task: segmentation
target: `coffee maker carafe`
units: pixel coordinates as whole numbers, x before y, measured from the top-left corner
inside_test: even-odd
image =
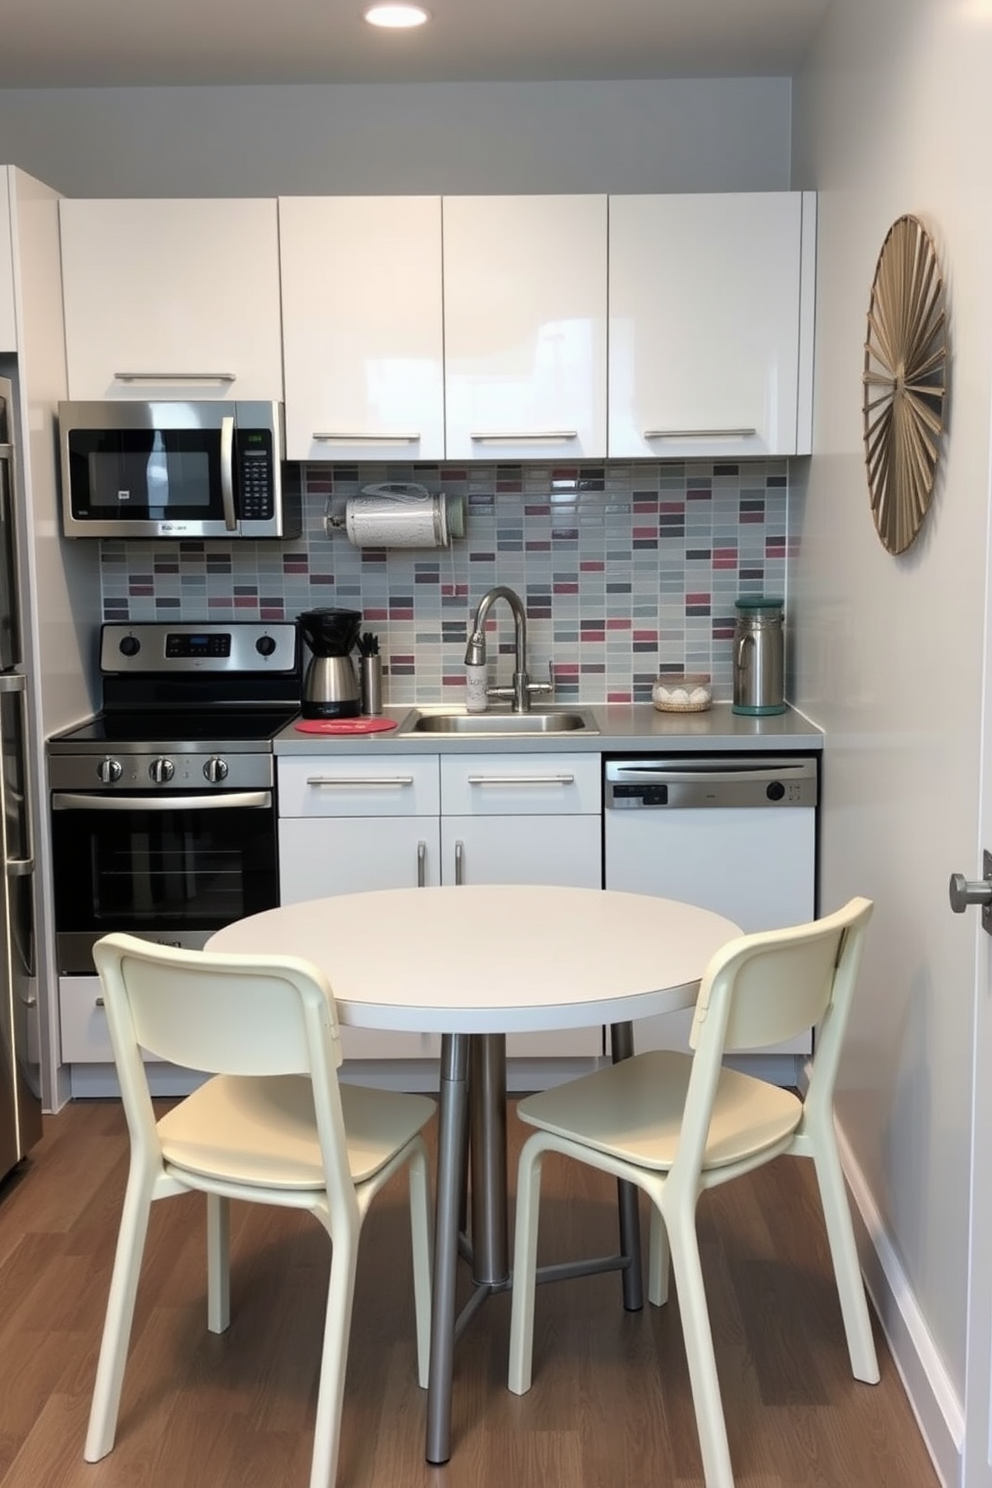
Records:
[[[351,653],[357,640],[362,620],[362,612],[333,608],[322,608],[300,613],[299,626],[312,654],[304,678],[301,708],[303,717],[309,719],[333,719],[355,717],[360,713],[360,690],[358,677]]]

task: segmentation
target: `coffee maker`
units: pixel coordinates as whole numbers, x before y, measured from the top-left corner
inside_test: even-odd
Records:
[[[312,654],[304,677],[301,706],[302,716],[307,719],[334,719],[356,717],[360,711],[360,689],[358,676],[351,654],[357,640],[362,620],[362,612],[333,608],[321,608],[300,613],[299,627]]]

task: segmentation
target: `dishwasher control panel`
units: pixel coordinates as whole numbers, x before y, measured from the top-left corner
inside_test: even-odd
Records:
[[[604,763],[604,803],[607,810],[677,809],[702,808],[808,807],[817,805],[818,777],[816,756],[697,756],[675,757],[607,757]]]

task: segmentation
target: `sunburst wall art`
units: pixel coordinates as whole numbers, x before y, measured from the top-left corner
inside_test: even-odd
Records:
[[[930,507],[943,434],[948,349],[944,287],[933,242],[923,224],[912,215],[898,217],[888,232],[878,258],[869,303],[863,377],[863,438],[871,508],[878,537],[891,554],[903,553],[915,539]]]

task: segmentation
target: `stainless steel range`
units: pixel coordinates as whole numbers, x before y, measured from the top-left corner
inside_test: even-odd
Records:
[[[92,944],[109,931],[127,931],[161,943],[201,948],[213,931],[241,916],[277,905],[279,895],[273,738],[299,711],[301,688],[300,648],[295,623],[175,624],[104,624],[101,634],[102,711],[93,719],[50,740],[48,750],[53,845],[57,958],[60,975],[93,975]]]

